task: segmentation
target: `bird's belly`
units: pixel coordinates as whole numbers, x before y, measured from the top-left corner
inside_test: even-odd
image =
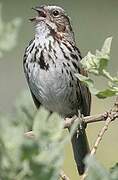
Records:
[[[75,91],[74,84],[72,89],[72,87],[70,87],[70,77],[66,74],[64,73],[62,74],[61,68],[57,68],[51,67],[48,71],[37,68],[34,68],[32,71],[29,81],[30,87],[32,91],[41,104],[47,109],[51,111],[56,112],[63,116],[66,116],[77,113],[76,112],[77,106],[77,99]]]

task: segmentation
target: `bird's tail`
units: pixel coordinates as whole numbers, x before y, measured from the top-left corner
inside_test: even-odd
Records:
[[[71,140],[72,144],[73,151],[75,160],[79,174],[82,175],[84,173],[85,169],[84,159],[86,155],[90,152],[89,146],[86,134],[85,128],[80,129],[79,131],[75,132]]]

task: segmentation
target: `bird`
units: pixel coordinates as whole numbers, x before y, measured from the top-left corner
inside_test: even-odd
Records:
[[[23,59],[23,63],[24,71],[32,97],[37,109],[42,105],[46,109],[51,113],[56,111],[62,118],[70,118],[77,114],[78,117],[78,110],[84,116],[90,115],[91,103],[91,95],[89,90],[87,86],[80,81],[75,75],[75,74],[79,73],[87,77],[87,72],[82,68],[81,61],[82,57],[79,49],[76,44],[74,33],[72,27],[70,18],[64,9],[58,6],[50,5],[40,5],[33,8],[37,13],[36,16],[30,19],[34,26],[34,36],[26,48]],[[78,171],[81,176],[84,173],[85,169],[84,157],[88,154],[90,150],[85,128],[83,125],[82,128],[78,127],[79,131],[75,131],[71,139],[74,156]]]

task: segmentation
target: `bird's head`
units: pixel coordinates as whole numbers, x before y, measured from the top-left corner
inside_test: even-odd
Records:
[[[66,13],[61,7],[55,6],[49,6],[43,5],[38,7],[32,8],[38,13],[37,16],[31,19],[30,20],[35,23],[35,25],[39,27],[42,23],[46,25],[47,27],[48,25],[48,28],[56,33],[61,34],[59,35],[64,35],[69,34],[67,35],[73,36],[73,33],[72,28],[70,23],[70,19],[68,15]]]

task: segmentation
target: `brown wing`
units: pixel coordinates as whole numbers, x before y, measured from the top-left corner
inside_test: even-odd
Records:
[[[82,97],[82,102],[83,100],[82,105],[83,108],[82,109],[82,114],[85,116],[90,115],[91,105],[91,94],[88,88],[84,83],[80,82],[80,89]],[[80,74],[85,75],[83,76],[88,76],[87,71],[85,71],[82,67],[80,70]]]
[[[91,105],[91,95],[89,90],[88,87],[87,87],[83,84],[81,82],[79,87],[80,89],[81,103],[81,113],[85,116],[86,116],[90,115]]]
[[[85,116],[90,115],[91,105],[91,94],[87,86],[83,83],[78,80],[79,92],[80,92],[81,102],[81,113]],[[79,60],[79,73],[85,76],[88,76],[87,71],[84,70],[81,65],[80,62],[82,58],[80,50],[76,47],[76,50],[78,54]]]

